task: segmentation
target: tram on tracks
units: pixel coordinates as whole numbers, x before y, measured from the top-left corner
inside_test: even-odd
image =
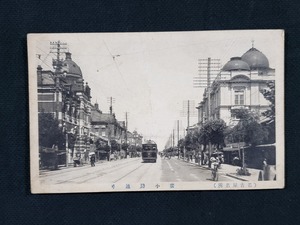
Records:
[[[158,151],[157,149],[157,145],[153,140],[149,140],[142,144],[142,158],[143,162],[152,162],[156,163]]]

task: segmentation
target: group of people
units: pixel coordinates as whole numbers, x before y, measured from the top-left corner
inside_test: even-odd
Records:
[[[75,167],[82,165],[83,165],[83,161],[81,157],[81,156],[80,152],[79,154],[76,154],[76,155],[73,159],[74,168]],[[92,167],[95,166],[96,157],[95,154],[92,154],[90,157],[90,162]]]

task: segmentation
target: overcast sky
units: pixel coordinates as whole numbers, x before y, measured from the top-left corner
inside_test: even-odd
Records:
[[[109,33],[87,34],[65,34],[39,35],[36,44],[36,53],[41,55],[40,59],[36,58],[36,65],[41,64],[44,69],[52,69],[51,64],[54,54],[49,53],[50,49],[50,41],[59,41],[66,42],[73,59],[81,68],[85,82],[88,82],[92,90],[92,103],[98,102],[100,108],[104,113],[109,111],[108,97],[116,98],[113,108],[118,120],[125,120],[125,112],[128,112],[128,127],[130,131],[136,130],[148,139],[152,139],[158,143],[159,150],[163,149],[173,129],[177,130],[176,121],[180,119],[180,135],[183,135],[183,130],[187,124],[187,118],[180,116],[180,112],[183,108],[183,101],[188,100],[194,100],[196,105],[202,100],[203,88],[193,88],[193,77],[198,76],[198,59],[211,58],[220,59],[223,66],[231,57],[240,56],[250,49],[254,39],[254,47],[264,53],[269,59],[270,67],[276,69],[281,62],[282,48],[282,37],[280,31],[233,31],[221,32],[215,31],[213,32],[172,32],[150,33]],[[197,122],[197,118],[192,116],[190,125]]]

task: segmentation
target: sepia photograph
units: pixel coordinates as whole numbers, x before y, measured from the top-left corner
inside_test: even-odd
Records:
[[[30,131],[30,157],[31,193],[60,193],[146,191],[221,190],[240,190],[279,189],[284,188],[284,156],[285,152],[284,139],[284,30],[229,30],[223,31],[158,32],[124,33],[68,33],[28,34],[27,39],[28,48]]]

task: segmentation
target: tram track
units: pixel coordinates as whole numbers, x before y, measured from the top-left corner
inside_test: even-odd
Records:
[[[136,182],[139,182],[143,177],[149,170],[152,166],[154,164],[148,164],[144,163],[141,165],[139,165],[132,169],[128,172],[117,179],[112,181],[112,183],[116,183],[125,178],[133,173],[137,171],[141,168],[146,166],[147,164],[147,167],[139,177],[138,177]],[[122,168],[117,168],[117,169],[105,173],[100,175],[98,173],[97,175],[84,180],[78,183],[84,183],[94,179],[96,179],[109,173],[112,173]],[[127,167],[127,166],[128,165],[124,166]],[[125,167],[121,167],[123,168]]]
[[[57,182],[57,184],[60,184],[68,182],[84,183],[91,180],[96,179],[105,175],[109,174],[127,167],[128,165],[129,162],[128,161],[128,163],[118,164],[114,166],[107,168],[99,168],[98,170],[87,174],[86,172],[85,174],[75,177],[71,177],[73,178],[66,179],[60,182]],[[77,182],[75,181],[84,177],[91,176],[92,174],[92,177],[89,177],[89,178],[82,181],[79,181]],[[130,161],[131,162],[135,162],[136,160],[132,161]]]
[[[85,170],[91,169],[91,167],[90,166],[87,166],[83,167],[78,167],[77,169],[73,168],[69,168],[71,169],[66,171],[61,171],[57,173],[53,174],[50,173],[50,172],[46,174],[41,174],[40,177],[43,178],[50,177],[61,176],[62,174],[73,173],[78,170],[82,171]],[[114,165],[111,165],[111,162],[107,162],[103,164],[106,164],[102,166],[104,167],[100,167],[105,170],[106,169],[113,168],[122,165],[134,162],[140,160],[139,158],[131,161],[125,161],[125,162]],[[100,165],[104,163],[97,163],[96,165]]]
[[[144,174],[148,174],[147,173],[152,166],[153,168],[153,164],[152,163],[147,167],[149,168],[145,168],[147,169],[143,172],[145,173],[143,173],[138,177],[137,182],[141,182],[139,181],[146,175]]]
[[[142,167],[146,165],[145,164],[141,164],[143,165],[140,165],[134,169],[127,173],[121,177],[113,181],[113,183],[116,183],[121,180],[128,176],[130,174]]]

